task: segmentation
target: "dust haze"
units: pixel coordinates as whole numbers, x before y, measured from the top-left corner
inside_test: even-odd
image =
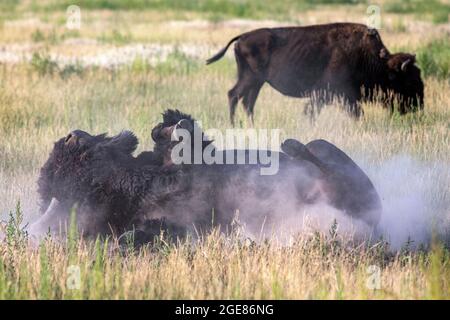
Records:
[[[298,199],[292,199],[285,190],[294,187],[295,181],[285,181],[273,187],[271,195],[256,195],[252,193],[253,178],[249,176],[244,184],[238,185],[231,184],[223,194],[239,194],[240,203],[236,218],[246,236],[252,239],[276,238],[288,244],[295,236],[303,234],[310,235],[317,231],[327,233],[336,220],[338,234],[354,237],[361,237],[374,240],[382,239],[388,241],[392,249],[397,250],[407,243],[413,247],[429,244],[433,235],[448,242],[450,233],[450,196],[444,185],[450,178],[450,164],[438,161],[421,161],[409,155],[397,155],[379,163],[370,162],[363,156],[355,157],[356,161],[367,174],[374,184],[382,201],[383,211],[378,227],[374,231],[365,224],[326,204],[325,199],[313,205],[299,205]],[[37,195],[22,200],[26,222],[35,222],[37,218]],[[49,225],[60,227],[68,222],[68,213],[53,213],[46,220]],[[48,227],[39,227],[30,223],[33,236],[41,236],[39,232],[48,232]],[[188,207],[193,208],[199,200],[193,198]],[[2,208],[2,220],[6,219],[7,208]],[[304,173],[305,185],[310,185],[308,181],[309,177]],[[29,181],[38,179],[34,177]]]
[[[363,158],[356,161],[367,174],[374,184],[382,202],[383,210],[380,222],[376,229],[372,230],[363,222],[351,218],[343,212],[329,206],[324,201],[314,205],[304,206],[300,211],[294,200],[286,198],[282,192],[272,195],[260,204],[259,199],[247,200],[247,207],[265,206],[276,202],[274,217],[277,222],[269,227],[265,226],[264,234],[274,235],[284,241],[299,233],[311,233],[315,231],[328,232],[336,220],[339,234],[353,238],[363,238],[375,241],[383,239],[389,243],[392,249],[397,250],[406,245],[412,248],[429,245],[433,236],[448,242],[450,237],[450,201],[449,190],[445,190],[445,183],[450,177],[450,164],[436,161],[423,162],[406,155],[397,155],[379,164],[367,164]],[[252,237],[257,236],[258,226],[252,225],[250,221],[249,228]]]

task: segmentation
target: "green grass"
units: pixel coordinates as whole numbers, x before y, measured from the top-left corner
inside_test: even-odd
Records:
[[[37,247],[14,239],[25,239],[20,227],[28,220],[17,219],[19,209],[10,215],[10,235],[6,243],[0,243],[0,299],[186,299],[197,298],[276,299],[280,298],[341,299],[422,299],[449,298],[449,252],[438,240],[432,249],[419,251],[409,250],[407,245],[396,254],[382,243],[362,246],[344,242],[337,237],[333,227],[327,233],[316,233],[314,238],[302,234],[292,246],[280,248],[275,240],[249,246],[243,244],[242,239],[213,234],[198,242],[166,243],[138,252],[120,251],[113,238],[106,245],[103,240],[82,241],[73,228],[67,241],[44,240]],[[141,139],[140,150],[151,148],[150,137],[151,124],[158,122],[162,109],[175,106],[193,114],[202,121],[203,127],[228,127],[225,90],[232,82],[232,77],[221,73],[219,64],[216,69],[212,68],[187,74],[186,69],[175,69],[162,75],[149,68],[146,72],[124,69],[116,71],[88,70],[83,77],[60,78],[57,74],[42,76],[35,72],[13,75],[20,78],[22,89],[16,92],[14,81],[4,89],[0,110],[2,149],[1,167],[7,188],[1,196],[2,213],[18,199],[23,199],[24,210],[35,219],[37,199],[34,184],[40,167],[47,156],[53,141],[74,128],[81,128],[94,133],[105,132],[115,133],[125,128],[134,130]],[[332,108],[320,116],[316,125],[310,125],[296,102],[267,89],[259,99],[256,121],[256,127],[282,127],[286,135],[305,141],[318,137],[329,139],[351,154],[363,154],[374,167],[368,172],[376,176],[376,166],[399,152],[432,161],[448,159],[448,114],[443,113],[440,98],[430,105],[424,117],[434,120],[430,123],[416,116],[393,120],[375,105],[365,112],[368,118],[357,124]],[[414,172],[438,177],[426,196],[433,205],[429,209],[439,214],[449,200],[444,190],[449,187],[449,179],[437,167],[430,172]],[[371,290],[366,287],[367,267],[376,264],[382,270],[382,290]],[[73,267],[80,272],[80,289],[69,289],[66,282],[72,277]],[[427,82],[430,87],[441,91],[435,82]],[[245,127],[245,119],[240,111],[239,117]],[[415,187],[404,185],[405,192]],[[11,79],[8,71],[2,79]]]
[[[424,76],[432,76],[437,77],[444,80],[450,80],[450,42],[449,38],[441,38],[433,41],[425,46],[420,48],[417,52],[417,60],[420,67],[422,71]]]
[[[238,231],[227,238],[216,231],[195,240],[173,242],[161,237],[152,247],[145,247],[138,250],[119,248],[116,239],[96,239],[89,241],[81,239],[72,220],[68,238],[58,240],[48,236],[37,246],[31,244],[20,226],[21,214],[19,205],[17,209],[9,218],[7,239],[0,241],[0,299],[200,299],[289,299],[303,297],[311,299],[392,299],[401,298],[424,299],[450,299],[450,251],[435,241],[431,249],[414,251],[404,250],[394,255],[384,241],[369,245],[355,245],[339,236],[333,229],[338,227],[335,223],[327,233],[316,233],[311,236],[298,236],[289,247],[280,246],[275,239],[260,244],[243,240]],[[376,290],[367,285],[374,267],[380,271],[380,287]]]
[[[64,10],[70,5],[75,4],[84,10],[154,10],[163,11],[167,10],[181,12],[185,11],[190,12],[196,12],[206,14],[213,19],[219,20],[225,17],[260,18],[280,18],[287,17],[296,12],[299,12],[316,7],[318,5],[351,5],[366,2],[361,0],[322,0],[318,1],[308,0],[264,1],[265,0],[163,0],[80,0],[75,2],[65,0],[61,1],[53,0],[48,0],[41,2],[32,2],[32,9],[36,11],[47,11]]]
[[[16,9],[20,2],[20,0],[2,0],[0,3],[0,10],[5,11],[13,11]]]
[[[57,11],[62,12],[66,10],[69,5],[77,4],[83,11],[100,10],[123,11],[142,11],[151,10],[160,12],[197,13],[213,21],[220,21],[224,19],[233,17],[258,19],[295,20],[298,13],[302,13],[308,10],[316,9],[322,6],[367,5],[367,1],[361,0],[294,0],[276,1],[254,0],[135,0],[80,0],[75,2],[68,0],[46,0],[40,1],[2,0],[0,4],[0,17],[7,18],[30,10],[36,13],[46,14]],[[401,14],[414,14],[419,18],[431,19],[434,23],[447,23],[450,10],[450,5],[442,0],[393,0],[384,2],[383,9],[387,12]],[[363,15],[364,9],[360,9]]]
[[[102,34],[99,38],[101,42],[117,44],[126,44],[132,42],[132,37],[129,33],[121,31],[115,29],[110,32]]]
[[[58,66],[56,62],[52,60],[52,59],[49,54],[45,53],[35,52],[33,55],[30,63],[32,68],[36,71],[37,71],[39,75],[43,76],[44,75],[51,75],[55,73],[58,69]]]
[[[85,71],[85,67],[82,66],[80,62],[70,63],[60,66],[52,59],[48,53],[44,52],[34,52],[32,58],[30,62],[30,66],[32,70],[37,72],[41,76],[51,76],[57,74],[63,79],[70,77],[75,75],[81,77]]]
[[[200,120],[203,128],[229,129],[227,92],[236,82],[236,64],[231,54],[213,65],[205,66],[203,59],[194,59],[176,50],[165,60],[155,65],[139,57],[129,65],[110,69],[73,64],[58,66],[52,58],[53,54],[77,51],[78,46],[62,41],[68,38],[84,38],[102,40],[97,43],[79,46],[87,54],[135,42],[157,42],[169,37],[168,44],[199,43],[215,46],[222,45],[236,30],[218,25],[190,30],[165,27],[165,21],[180,17],[165,14],[166,10],[179,10],[181,17],[204,17],[213,17],[218,20],[228,17],[283,19],[313,6],[312,1],[265,2],[261,1],[159,1],[161,13],[148,12],[140,16],[143,6],[157,1],[81,1],[83,16],[85,24],[80,31],[65,30],[65,2],[47,0],[16,3],[0,14],[13,17],[17,14],[26,21],[28,5],[35,5],[35,13],[45,24],[4,27],[2,35],[6,49],[10,43],[32,43],[35,53],[30,62],[0,65],[0,186],[0,218],[7,222],[2,231],[6,238],[0,241],[0,299],[65,299],[98,298],[127,299],[234,298],[425,299],[450,298],[450,227],[448,218],[450,179],[448,168],[450,156],[449,40],[443,37],[430,42],[426,34],[408,34],[408,16],[394,15],[398,24],[382,37],[390,49],[398,43],[407,52],[417,46],[417,59],[425,80],[425,111],[405,116],[391,115],[377,103],[364,103],[364,119],[355,121],[342,112],[338,100],[327,107],[313,124],[303,113],[304,100],[285,97],[268,85],[264,85],[255,107],[255,128],[282,129],[281,139],[292,137],[304,142],[319,138],[327,139],[341,148],[359,163],[386,197],[415,196],[419,190],[431,218],[429,228],[441,227],[425,245],[414,248],[414,242],[406,241],[400,249],[391,250],[386,241],[359,246],[340,238],[339,229],[333,225],[326,231],[298,235],[290,246],[280,246],[275,239],[259,243],[245,240],[237,235],[226,237],[215,232],[196,242],[171,243],[162,239],[154,247],[137,252],[118,249],[116,239],[81,239],[72,221],[68,239],[48,238],[40,243],[30,243],[23,226],[38,217],[36,183],[40,168],[48,156],[54,141],[76,128],[91,132],[116,134],[124,129],[134,130],[140,141],[137,152],[152,149],[151,128],[160,121],[162,111],[168,108],[178,108]],[[401,181],[394,180],[396,172],[383,177],[383,168],[399,155],[417,162]],[[380,266],[382,274],[382,290],[371,290],[366,287],[367,271],[370,265]],[[67,284],[73,271],[80,270],[81,288],[72,291]],[[237,127],[251,127],[240,104],[237,111]],[[390,195],[381,186],[389,181],[397,181]],[[324,16],[335,18],[333,6]],[[136,12],[121,12],[123,7]],[[150,38],[144,35],[160,33]]]
[[[414,14],[420,16],[426,15],[430,16],[432,21],[436,23],[447,23],[449,18],[450,10],[450,3],[439,0],[396,0],[385,3],[387,4],[384,7],[387,12],[399,13],[404,14]]]
[[[271,12],[274,14],[279,14],[286,13],[290,8],[295,9],[304,9],[307,5],[308,1],[296,1],[290,0],[283,2],[270,2],[259,0],[253,1],[245,0],[241,1],[211,0],[167,0],[165,1],[153,0],[82,0],[76,3],[82,8],[91,9],[129,10],[144,10],[148,9],[157,10],[171,10],[203,12],[219,12],[225,15],[241,17],[247,17],[263,13]],[[71,4],[70,0],[65,2],[55,2],[54,5],[58,8],[64,8]]]
[[[68,30],[66,29],[58,30],[54,28],[44,31],[38,28],[31,33],[31,41],[37,43],[41,43],[47,45],[56,45],[61,44],[61,42],[69,38],[76,38],[80,36],[78,30]]]

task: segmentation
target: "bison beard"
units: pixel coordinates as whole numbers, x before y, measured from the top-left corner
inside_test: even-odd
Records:
[[[284,153],[279,153],[280,163],[279,173],[270,177],[259,175],[261,164],[251,165],[174,165],[169,161],[171,149],[178,141],[171,141],[172,133],[180,127],[191,129],[195,127],[195,119],[178,111],[168,110],[164,115],[164,121],[153,129],[152,136],[156,143],[154,152],[147,152],[136,157],[132,156],[138,142],[135,136],[127,131],[113,137],[103,135],[93,136],[85,132],[77,130],[56,142],[48,160],[42,169],[38,183],[44,214],[31,228],[36,233],[55,226],[55,216],[64,216],[66,222],[70,208],[77,204],[79,226],[85,236],[95,236],[99,234],[121,234],[127,230],[134,230],[125,234],[132,235],[136,245],[149,242],[163,230],[174,236],[183,236],[189,231],[201,232],[210,230],[212,226],[218,226],[225,232],[239,210],[241,219],[255,234],[264,224],[268,230],[280,223],[278,214],[286,208],[283,204],[290,203],[293,213],[315,203],[325,203],[371,226],[375,226],[380,218],[381,206],[378,195],[369,179],[352,160],[336,147],[323,140],[317,140],[304,145],[295,140],[286,140],[282,146]],[[204,147],[213,143],[206,140]],[[49,204],[55,198],[57,203]]]
[[[334,96],[342,97],[349,113],[358,118],[362,113],[360,102],[365,99],[373,100],[380,91],[385,105],[393,111],[397,102],[400,114],[423,108],[423,84],[419,69],[414,65],[415,59],[414,55],[403,53],[390,54],[384,45],[377,31],[361,24],[347,23],[335,23],[322,25],[254,30],[235,37],[220,51],[214,56],[206,61],[208,65],[223,57],[229,46],[236,40],[234,51],[237,65],[238,81],[228,93],[231,123],[234,124],[234,116],[238,101],[242,98],[244,108],[253,123],[254,107],[261,87],[266,82],[283,94],[294,97],[309,97],[311,101],[310,105],[313,114],[315,107],[319,112],[322,105],[331,101]]]

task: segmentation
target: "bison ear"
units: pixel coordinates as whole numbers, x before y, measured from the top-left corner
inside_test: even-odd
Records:
[[[126,130],[111,138],[111,139],[107,145],[123,153],[130,154],[136,150],[138,144],[138,140],[134,133]]]

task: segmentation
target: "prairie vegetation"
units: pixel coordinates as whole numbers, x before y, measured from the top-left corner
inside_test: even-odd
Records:
[[[161,240],[153,247],[138,252],[119,250],[114,239],[82,240],[74,229],[63,243],[49,238],[38,245],[27,237],[24,226],[38,217],[36,185],[39,170],[56,140],[76,128],[95,133],[107,132],[114,134],[123,129],[133,130],[140,139],[138,152],[153,148],[150,133],[165,108],[178,108],[201,121],[202,127],[224,129],[229,127],[226,92],[235,82],[236,66],[232,55],[207,68],[203,61],[237,34],[261,26],[298,25],[338,21],[365,22],[367,4],[362,1],[269,1],[176,0],[78,1],[82,15],[81,29],[66,29],[66,7],[72,2],[7,0],[0,3],[0,217],[4,222],[0,235],[0,298],[63,299],[101,298],[126,299],[234,298],[289,299],[297,298],[332,299],[421,299],[450,298],[450,95],[450,44],[449,3],[444,1],[398,1],[382,1],[382,39],[391,51],[416,52],[425,82],[425,111],[405,116],[391,115],[377,103],[364,103],[365,117],[359,121],[351,120],[341,109],[338,101],[324,109],[314,123],[302,113],[306,100],[287,98],[265,84],[256,105],[255,128],[282,129],[282,138],[293,137],[303,142],[321,138],[331,141],[355,159],[372,179],[384,202],[386,238],[360,244],[339,234],[339,225],[330,224],[315,232],[292,235],[289,246],[274,239],[259,241],[237,234],[228,238],[216,232],[180,242]],[[72,290],[67,282],[73,276],[70,265],[79,269],[80,286]],[[380,287],[374,291],[367,283],[376,270],[380,271]],[[237,126],[244,129],[250,126],[241,108],[237,111]]]

